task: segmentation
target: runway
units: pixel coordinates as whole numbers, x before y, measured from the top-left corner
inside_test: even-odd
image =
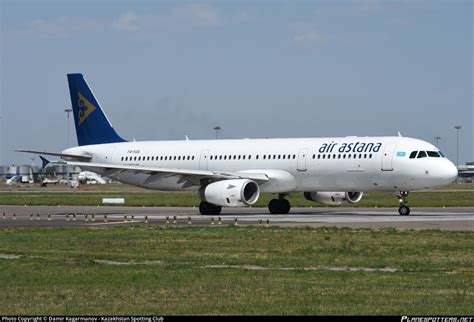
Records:
[[[290,227],[301,226],[320,227],[324,226],[362,228],[429,229],[474,231],[474,207],[452,208],[412,208],[411,216],[399,216],[397,208],[293,208],[289,215],[271,215],[266,208],[229,208],[223,209],[222,214],[216,217],[200,215],[198,209],[190,207],[123,207],[63,206],[59,207],[49,206],[0,206],[0,228],[19,227],[99,227],[139,225],[189,226],[194,225],[215,226],[235,225],[237,219],[237,225],[285,226]]]

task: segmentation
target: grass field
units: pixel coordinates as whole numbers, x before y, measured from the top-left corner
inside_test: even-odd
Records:
[[[5,229],[0,232],[0,315],[155,314],[383,314],[406,315],[470,315],[474,310],[474,241],[472,232],[371,230],[364,229],[308,228],[283,228],[231,227],[162,229],[155,227],[134,227],[102,229]]]
[[[125,198],[125,206],[199,206],[199,199],[196,193],[186,192],[160,192],[142,189],[125,185],[114,184],[105,186],[88,186],[76,190],[64,188],[58,192],[57,188],[33,189],[22,191],[0,191],[0,204],[9,205],[97,205],[102,203],[102,198],[119,197]],[[409,201],[411,207],[474,207],[474,185],[451,185],[438,190],[418,192],[411,192]],[[398,207],[399,203],[393,192],[373,192],[364,194],[362,201],[355,206],[360,207]],[[318,207],[325,206],[318,203],[305,200],[302,192],[288,197],[293,207]],[[274,198],[274,195],[263,194],[255,206],[260,207],[266,207],[270,199]],[[345,205],[353,207],[354,205]]]

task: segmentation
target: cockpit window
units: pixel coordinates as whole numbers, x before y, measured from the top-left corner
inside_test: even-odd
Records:
[[[433,151],[427,151],[428,156],[431,157],[437,157],[437,158],[441,156],[437,153],[439,152]]]
[[[411,153],[409,157],[411,159],[417,158],[416,157],[416,155],[418,151],[415,151],[411,152]]]
[[[418,158],[422,158],[427,157],[427,155],[425,151],[420,151],[417,157]]]
[[[441,155],[440,156],[444,158],[445,157],[443,153],[440,151],[437,152]]]

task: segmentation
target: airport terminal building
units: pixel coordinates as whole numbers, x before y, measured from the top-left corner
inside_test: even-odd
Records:
[[[465,163],[467,164],[458,167],[459,177],[459,181],[463,183],[473,183],[474,181],[474,161],[469,161]]]

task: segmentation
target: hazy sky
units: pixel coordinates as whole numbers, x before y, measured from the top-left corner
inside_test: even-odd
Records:
[[[452,160],[456,159],[456,125],[462,125],[460,136],[460,161],[474,160],[473,133],[473,1],[225,1],[203,2],[155,1],[0,1],[1,21],[1,148],[0,162],[6,163],[29,163],[31,156],[13,152],[14,147],[60,151],[66,147],[67,118],[64,109],[70,105],[66,74],[76,72],[83,73],[119,135],[131,140],[183,139],[186,134],[192,139],[214,138],[213,126],[221,125],[223,138],[296,137],[396,135],[398,130],[404,135],[434,142],[434,137],[441,136],[440,147]],[[71,119],[71,146],[77,143]]]

